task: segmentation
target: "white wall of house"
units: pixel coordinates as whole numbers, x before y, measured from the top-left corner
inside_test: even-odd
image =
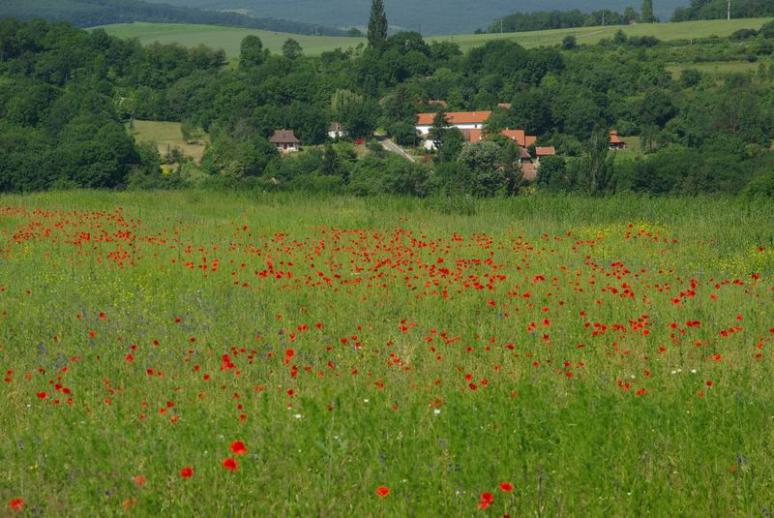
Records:
[[[484,125],[483,123],[474,123],[470,124],[456,124],[448,126],[449,128],[454,127],[458,128],[460,130],[483,129]],[[432,125],[417,125],[416,130],[422,135],[428,135],[432,129]]]
[[[437,149],[433,140],[428,139],[423,141],[422,146],[426,151],[433,151]]]
[[[332,130],[328,132],[328,134],[329,138],[334,139],[341,138],[345,137],[345,131],[343,130]]]

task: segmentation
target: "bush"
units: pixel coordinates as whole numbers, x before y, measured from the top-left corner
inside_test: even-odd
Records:
[[[730,35],[730,39],[735,41],[739,41],[747,39],[752,38],[758,35],[758,31],[751,29],[741,29],[736,31]]]

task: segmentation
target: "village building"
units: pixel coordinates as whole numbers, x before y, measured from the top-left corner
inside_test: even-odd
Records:
[[[332,139],[338,139],[342,138],[346,136],[346,132],[343,127],[343,125],[339,122],[334,122],[329,125],[328,131],[328,137]]]
[[[554,146],[545,146],[547,147],[535,146],[535,153],[538,164],[542,158],[549,156],[556,156],[556,150]]]
[[[448,128],[455,127],[461,130],[483,129],[484,125],[491,115],[492,111],[482,111],[478,112],[447,112],[445,118]],[[417,115],[416,129],[420,136],[427,136],[433,126],[437,113],[433,112],[421,113]]]
[[[626,149],[626,144],[624,140],[620,137],[618,131],[614,130],[609,130],[609,150],[622,150]]]
[[[273,135],[268,141],[275,146],[279,152],[284,154],[299,151],[300,142],[294,134],[293,130],[283,129],[279,130],[275,130]]]

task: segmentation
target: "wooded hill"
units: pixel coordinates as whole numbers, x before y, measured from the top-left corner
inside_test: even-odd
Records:
[[[157,3],[150,3],[137,0],[3,0],[0,4],[0,17],[23,19],[41,18],[51,21],[65,21],[80,27],[89,27],[108,24],[136,22],[185,23],[222,25],[270,30],[274,31],[303,34],[342,35],[342,31],[313,24],[266,17],[259,18],[233,12],[223,12]],[[203,7],[210,5],[204,2]]]

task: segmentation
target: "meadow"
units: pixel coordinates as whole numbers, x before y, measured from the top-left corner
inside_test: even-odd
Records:
[[[366,42],[364,38],[308,36],[238,28],[204,25],[134,23],[102,26],[109,34],[123,38],[137,38],[142,44],[159,43],[176,43],[190,47],[202,44],[215,48],[222,48],[230,58],[238,57],[241,40],[248,34],[257,34],[262,40],[265,47],[275,53],[281,52],[282,44],[289,38],[297,39],[307,55],[314,56],[337,48],[348,49]],[[528,48],[557,45],[568,35],[574,35],[580,44],[594,44],[605,38],[611,38],[619,29],[629,36],[654,36],[662,40],[688,40],[714,36],[725,37],[742,28],[759,28],[770,19],[755,19],[719,20],[621,26],[590,27],[501,34],[468,34],[426,37],[427,41],[451,41],[458,44],[463,51],[484,44],[488,41],[500,39],[512,40]]]
[[[206,146],[206,138],[199,141],[195,141],[189,142],[184,139],[181,127],[181,123],[177,122],[153,121],[147,121],[134,119],[129,129],[136,141],[140,143],[150,143],[155,145],[158,150],[159,154],[163,156],[172,150],[176,149],[180,150],[183,155],[191,158],[197,163],[201,162]]]
[[[725,198],[682,198],[539,196],[484,200],[325,197],[201,192],[72,192],[0,197],[0,453],[0,512],[59,516],[116,515],[223,516],[535,516],[590,515],[768,516],[774,509],[774,361],[774,221],[768,201]]]

